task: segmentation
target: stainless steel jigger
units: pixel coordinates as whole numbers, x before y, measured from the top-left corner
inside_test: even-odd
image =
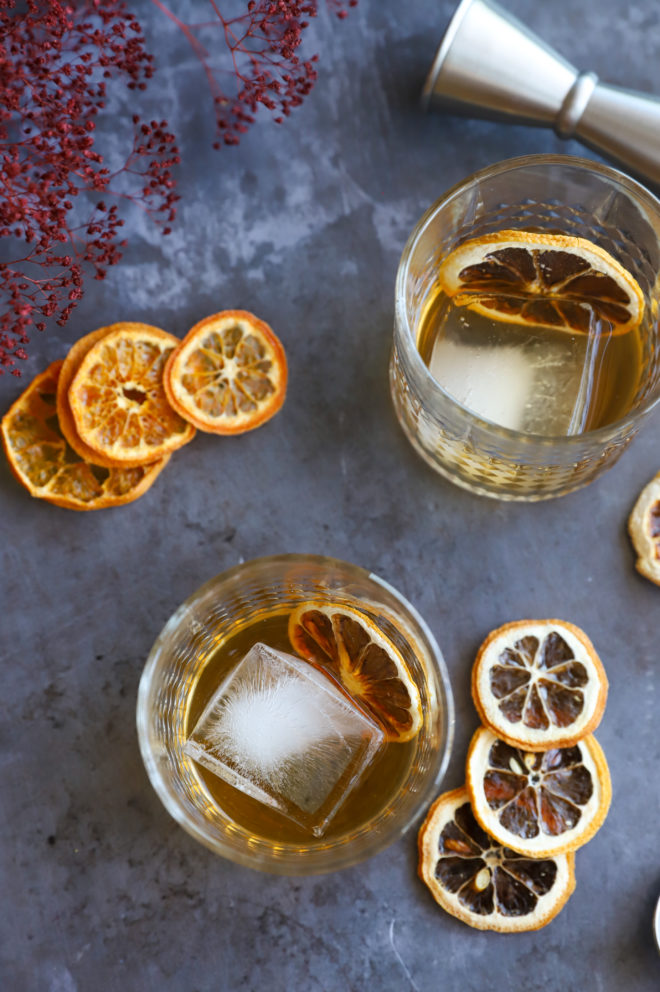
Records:
[[[462,0],[445,33],[423,90],[426,108],[513,122],[552,126],[561,138],[574,137],[656,184],[660,184],[660,100],[655,97],[601,83],[595,73],[578,71],[514,17],[490,0]]]

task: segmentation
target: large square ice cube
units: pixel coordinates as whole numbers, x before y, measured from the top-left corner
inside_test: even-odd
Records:
[[[277,810],[320,837],[330,821],[385,743],[384,732],[339,690],[332,681],[306,661],[257,643],[231,672],[212,697],[183,748],[187,754],[228,783]]]

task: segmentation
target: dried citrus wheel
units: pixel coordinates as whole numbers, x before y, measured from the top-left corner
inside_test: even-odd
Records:
[[[72,381],[83,359],[95,344],[114,330],[128,326],[124,323],[105,326],[94,331],[79,339],[70,349],[65,359],[59,376],[57,390],[57,414],[61,431],[70,447],[86,461],[107,467],[123,467],[146,464],[139,459],[134,463],[127,459],[119,461],[94,450],[84,443],[77,433],[75,422],[69,401],[68,392]]]
[[[637,556],[636,567],[641,574],[660,586],[660,472],[644,487],[637,500],[628,523],[629,531]]]
[[[461,788],[441,795],[431,807],[419,834],[419,874],[438,903],[448,912],[474,928],[504,932],[516,932],[537,930],[549,923],[560,911],[575,888],[574,855],[570,853],[542,859],[524,857],[494,840],[479,826],[471,809],[467,789]]]
[[[455,248],[443,262],[439,270],[439,281],[446,294],[474,310],[493,319],[518,324],[549,326],[574,332],[589,332],[592,315],[610,325],[615,333],[622,333],[640,324],[644,308],[644,298],[637,280],[604,249],[586,239],[563,235],[538,233],[521,230],[504,230],[468,241]]]
[[[323,602],[307,602],[298,607],[289,618],[288,634],[292,645],[299,654],[334,677],[354,699],[370,713],[383,727],[389,741],[406,741],[411,739],[419,732],[423,719],[419,691],[400,652],[383,634],[371,619],[355,608]]]
[[[169,455],[144,467],[108,468],[94,465],[80,459],[67,443],[60,430],[56,410],[56,393],[62,362],[58,361],[36,377],[4,416],[1,426],[2,440],[11,470],[18,480],[32,495],[62,507],[79,510],[93,510],[125,504],[137,499],[149,488],[169,460]]]
[[[588,841],[600,827],[607,813],[611,797],[611,786],[608,766],[602,750],[591,734],[569,748],[553,748],[543,752],[532,752],[512,747],[500,739],[488,728],[480,727],[475,734],[469,748],[466,772],[468,790],[473,811],[481,827],[503,845],[533,858],[544,858],[576,849]]]
[[[201,430],[225,435],[242,433],[259,426],[276,414],[284,402],[287,382],[287,363],[283,347],[269,326],[247,311],[227,310],[207,317],[192,328],[169,359],[165,372],[165,386],[170,403],[180,414]]]
[[[122,323],[95,343],[83,358],[67,392],[78,436],[91,449],[118,463],[131,465],[153,461],[187,443],[195,434],[194,428],[174,411],[168,403],[163,386],[163,371],[167,358],[179,342],[177,338],[156,327],[138,323]]]
[[[482,722],[509,744],[529,750],[545,750],[551,747],[566,747],[592,732],[599,723],[605,706],[608,684],[603,666],[587,636],[576,626],[560,620],[524,620],[506,624],[491,633],[480,648],[472,672],[472,696]]]

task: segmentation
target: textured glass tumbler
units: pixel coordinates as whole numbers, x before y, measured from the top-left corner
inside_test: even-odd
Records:
[[[202,586],[171,617],[152,648],[141,679],[138,696],[137,723],[141,752],[150,780],[170,815],[194,837],[216,853],[249,867],[280,874],[301,875],[327,872],[354,864],[381,850],[402,835],[434,799],[449,760],[454,724],[452,696],[444,661],[433,635],[413,607],[386,582],[358,567],[329,558],[303,555],[285,555],[253,560],[230,569]],[[260,618],[294,609],[298,604],[314,599],[355,606],[357,601],[365,611],[377,616],[380,626],[401,651],[420,690],[424,717],[407,776],[394,800],[356,830],[331,838],[311,838],[307,844],[287,844],[256,836],[226,814],[211,797],[194,762],[182,750],[188,734],[188,709],[198,680],[218,644]]]
[[[660,343],[658,325],[658,303],[660,292],[660,202],[642,186],[613,169],[583,159],[566,156],[534,155],[502,162],[473,175],[449,191],[424,214],[409,237],[399,265],[396,286],[394,342],[390,367],[391,392],[397,416],[410,442],[431,467],[456,484],[480,494],[506,500],[535,501],[563,495],[588,484],[616,461],[660,397]],[[584,237],[604,248],[637,278],[645,298],[646,316],[643,327],[642,375],[631,408],[622,419],[595,430],[570,436],[544,437],[505,428],[480,418],[452,397],[433,377],[418,352],[417,339],[420,318],[436,282],[437,271],[443,258],[461,242],[505,229],[519,229]]]

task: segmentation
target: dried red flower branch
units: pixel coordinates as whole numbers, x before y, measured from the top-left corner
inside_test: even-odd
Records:
[[[48,317],[64,325],[83,293],[83,279],[88,269],[100,280],[122,256],[120,201],[132,201],[169,233],[177,199],[171,169],[180,159],[174,138],[164,121],[143,122],[133,115],[134,139],[124,164],[111,171],[95,143],[96,118],[105,106],[107,80],[123,77],[130,89],[144,89],[153,72],[153,57],[146,52],[140,23],[121,0],[27,0],[17,7],[14,0],[0,0],[0,237],[3,241],[0,268],[0,375],[6,367],[19,376],[16,360],[27,359],[28,328],[43,330]],[[237,144],[262,106],[280,123],[300,104],[316,82],[315,56],[303,61],[298,54],[304,30],[318,11],[318,0],[247,0],[245,14],[224,17],[216,0],[209,0],[229,54],[229,90],[221,85],[199,36],[199,27],[182,22],[161,0],[152,0],[184,33],[203,65],[213,97],[218,137],[228,145]],[[358,0],[325,0],[328,8],[342,20]]]
[[[179,160],[175,139],[164,121],[142,122],[137,115],[133,117],[133,141],[124,164],[111,171],[95,146],[96,117],[105,106],[107,80],[122,77],[130,89],[144,89],[153,72],[152,57],[146,52],[140,24],[120,0],[28,0],[17,8],[13,0],[0,0],[0,232],[3,260],[0,264],[0,374],[4,367],[19,375],[15,360],[27,358],[28,328],[44,329],[47,317],[63,325],[82,295],[85,271],[90,269],[98,280],[122,255],[120,203],[127,200],[141,208],[167,232],[175,214],[176,193],[171,169]]]
[[[317,78],[315,65],[319,57],[315,55],[303,61],[297,53],[310,19],[318,15],[318,0],[248,0],[245,13],[230,18],[221,13],[219,0],[209,0],[217,20],[214,25],[222,31],[223,40],[230,57],[229,67],[214,68],[207,50],[200,40],[200,27],[180,20],[163,0],[152,0],[182,31],[202,64],[213,97],[218,140],[213,146],[219,149],[221,140],[228,145],[238,144],[241,136],[255,120],[255,116],[260,106],[271,112],[276,122],[281,123],[311,90]],[[327,7],[341,19],[347,17],[348,7],[356,7],[358,0],[326,0]],[[219,72],[228,78],[228,88],[219,82]]]

